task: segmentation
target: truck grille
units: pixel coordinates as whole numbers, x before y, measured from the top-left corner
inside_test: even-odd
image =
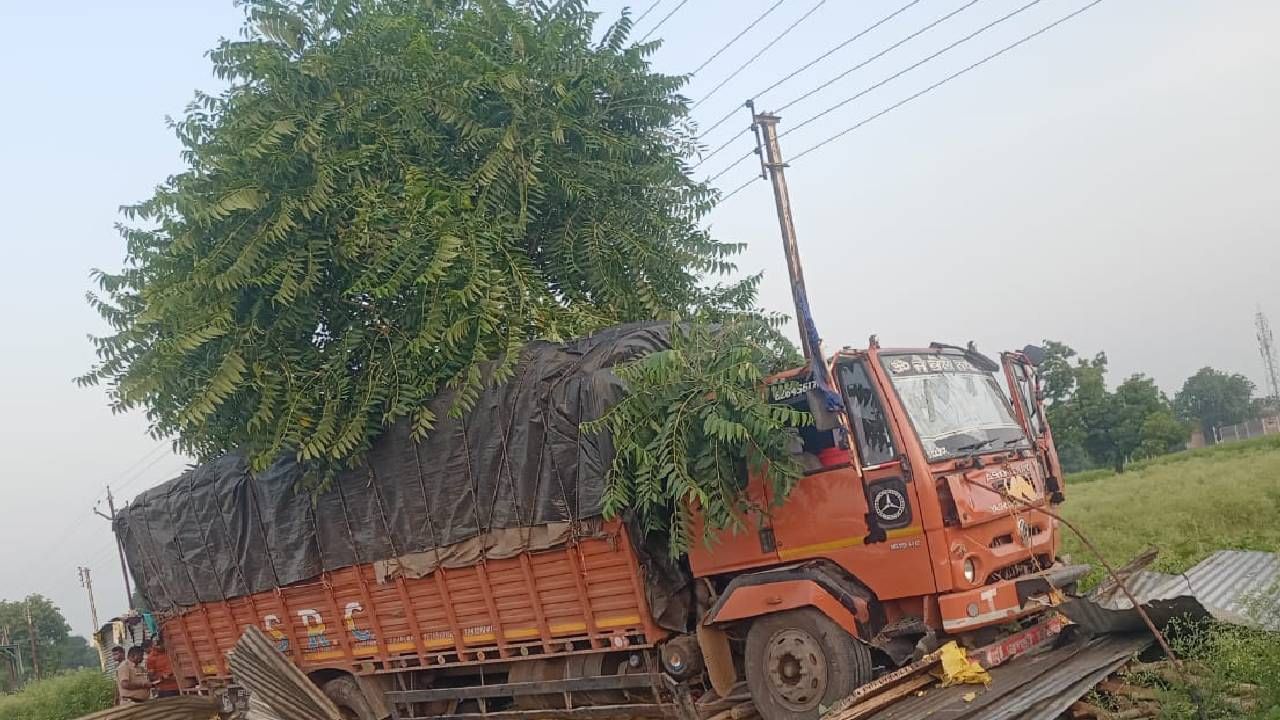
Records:
[[[1051,566],[1052,562],[1046,557],[1030,558],[1014,564],[1003,567],[991,573],[986,580],[987,584],[1005,580],[1011,580],[1038,572]]]

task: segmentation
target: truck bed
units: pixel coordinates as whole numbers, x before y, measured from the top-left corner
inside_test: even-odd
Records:
[[[260,626],[301,669],[341,668],[364,674],[415,667],[449,667],[501,661],[528,656],[651,646],[666,635],[652,620],[645,595],[641,566],[624,529],[614,524],[603,537],[583,539],[560,548],[487,561],[461,568],[441,568],[424,577],[379,581],[374,565],[365,564],[327,572],[318,578],[257,594],[196,605],[162,621],[164,633],[178,673],[190,685],[230,677],[226,657],[247,625]]]

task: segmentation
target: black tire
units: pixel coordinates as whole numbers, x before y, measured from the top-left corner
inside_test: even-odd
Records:
[[[324,683],[321,689],[324,695],[337,705],[345,720],[383,720],[372,707],[359,684],[353,676],[340,676]]]
[[[873,668],[870,650],[815,608],[804,608],[762,616],[753,621],[747,636],[745,664],[748,685],[757,709],[764,720],[817,720],[822,711],[851,694],[858,687],[872,680]]]

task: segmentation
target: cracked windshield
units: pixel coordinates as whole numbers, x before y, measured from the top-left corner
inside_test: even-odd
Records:
[[[990,373],[981,370],[960,356],[914,354],[885,356],[883,362],[928,456],[934,459],[991,449],[1005,449],[1025,442],[1024,434],[1012,415],[1009,404]]]

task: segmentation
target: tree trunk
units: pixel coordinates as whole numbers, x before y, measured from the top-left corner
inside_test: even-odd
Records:
[[[1206,447],[1217,444],[1214,429],[1211,423],[1203,420],[1199,423]]]

